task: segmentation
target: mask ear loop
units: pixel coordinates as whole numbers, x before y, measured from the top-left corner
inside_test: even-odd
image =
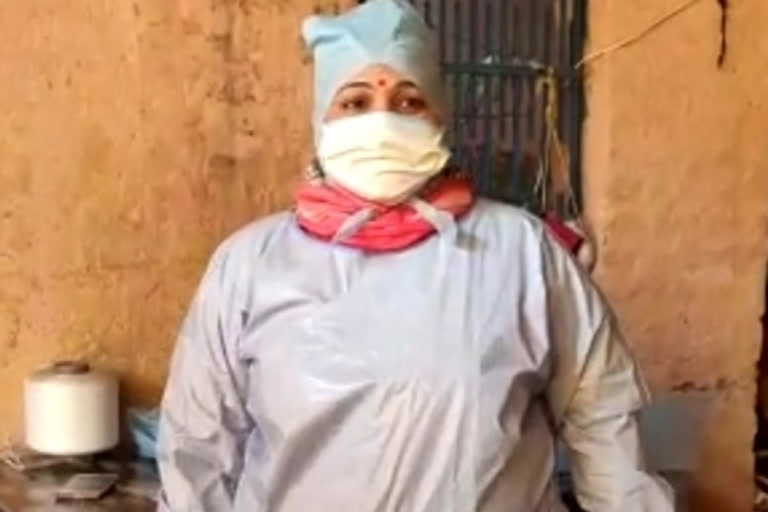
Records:
[[[332,244],[338,246],[350,237],[354,235],[362,226],[373,218],[376,212],[371,208],[365,208],[356,212],[345,220],[334,235],[331,241]],[[305,171],[305,180],[310,183],[319,184],[323,183],[325,179],[325,174],[317,158],[314,158]]]
[[[374,210],[370,208],[366,208],[356,212],[345,220],[334,235],[330,242],[332,249],[330,256],[332,263],[337,269],[336,275],[339,276],[341,289],[345,290],[349,288],[350,284],[344,264],[339,258],[345,259],[341,255],[349,253],[339,251],[343,248],[343,242],[356,233],[362,226],[373,218],[375,214]],[[322,184],[325,180],[325,174],[317,158],[314,158],[305,171],[305,180],[310,183],[317,184]]]
[[[336,270],[335,275],[337,276],[340,290],[348,291],[353,281],[349,275],[354,275],[356,271],[350,271],[349,265],[351,261],[355,261],[359,262],[361,256],[355,252],[350,252],[342,243],[360,230],[362,226],[372,219],[375,215],[375,211],[371,208],[366,208],[357,211],[346,219],[339,228],[331,240],[331,250],[329,256]]]
[[[350,216],[344,221],[336,232],[331,241],[332,244],[339,245],[359,231],[363,225],[370,221],[374,217],[375,213],[374,208],[366,208],[359,210]]]
[[[413,198],[407,202],[413,208],[425,219],[435,227],[439,234],[438,283],[447,276],[450,258],[453,251],[458,244],[458,226],[452,214],[438,209],[420,198]]]

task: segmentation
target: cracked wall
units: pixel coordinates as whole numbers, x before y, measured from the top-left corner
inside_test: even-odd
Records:
[[[596,61],[587,68],[589,114],[585,125],[584,187],[587,210],[599,238],[600,263],[597,275],[615,306],[655,391],[696,395],[700,391],[714,393],[714,404],[701,428],[702,434],[690,508],[698,512],[751,511],[752,487],[751,447],[754,425],[755,362],[758,358],[766,257],[766,214],[768,210],[768,77],[768,3],[740,0],[729,1],[727,47],[721,70],[717,65],[721,46],[721,2],[702,0],[632,45]],[[596,50],[634,34],[674,5],[662,0],[643,2],[591,2],[589,50]]]
[[[309,137],[309,63],[301,51],[298,22],[309,11],[339,8],[344,2],[316,0],[204,0],[105,2],[74,0],[58,7],[32,1],[9,4],[0,20],[0,32],[15,44],[0,46],[0,274],[0,436],[18,433],[23,376],[40,364],[62,357],[84,357],[121,373],[128,403],[153,404],[160,392],[179,321],[212,248],[226,234],[247,221],[290,204],[292,186],[306,162]],[[768,34],[764,29],[768,6],[754,0],[732,0],[728,52],[722,70],[718,69],[720,13],[716,1],[703,1],[638,43],[589,66],[584,174],[587,209],[598,235],[601,260],[598,276],[617,309],[656,391],[714,389],[719,398],[705,427],[694,500],[696,511],[748,510],[751,477],[748,447],[753,428],[751,410],[765,252],[766,146]],[[590,48],[597,48],[633,33],[670,5],[657,0],[642,3],[591,1]]]
[[[161,390],[178,324],[213,247],[227,234],[247,221],[290,204],[292,186],[306,164],[309,135],[309,66],[297,31],[302,17],[312,12],[339,8],[338,2],[319,0],[203,0],[111,2],[76,0],[57,7],[35,1],[8,4],[0,18],[0,33],[13,44],[0,45],[0,229],[0,437],[19,434],[23,377],[36,367],[59,357],[83,357],[120,373],[128,403],[152,405]]]

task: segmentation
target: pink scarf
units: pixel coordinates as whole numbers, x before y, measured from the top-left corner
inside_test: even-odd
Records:
[[[585,240],[583,236],[570,227],[558,217],[552,213],[546,213],[543,217],[544,222],[555,239],[561,243],[564,248],[574,255],[577,255]]]
[[[296,196],[297,200],[296,213],[298,224],[307,232],[323,240],[331,241],[344,223],[353,215],[361,210],[371,208],[374,212],[373,217],[356,232],[339,242],[345,245],[371,251],[389,251],[403,249],[416,244],[433,234],[436,228],[408,204],[389,206],[363,199],[346,190],[318,181],[309,181],[299,187]],[[436,208],[450,213],[459,218],[469,211],[475,200],[469,180],[459,176],[449,175],[441,178],[423,195],[422,199]],[[571,229],[557,217],[551,214],[544,214],[543,219],[550,233],[572,254],[576,254],[584,241],[583,237]]]
[[[339,242],[348,246],[373,251],[389,251],[407,248],[429,237],[436,231],[435,227],[408,204],[389,206],[363,199],[341,188],[323,183],[306,183],[298,188],[296,212],[298,224],[306,231],[323,240],[332,240],[347,219],[362,209],[373,209],[373,216],[359,230]],[[451,176],[440,177],[420,198],[435,208],[450,213],[459,218],[469,211],[475,201],[470,183],[467,179]]]

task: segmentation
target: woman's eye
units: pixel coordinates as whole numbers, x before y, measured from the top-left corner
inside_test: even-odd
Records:
[[[418,113],[423,112],[426,108],[426,102],[422,98],[418,97],[406,97],[400,99],[397,103],[397,107],[398,111],[405,113]]]
[[[366,109],[368,104],[367,98],[349,98],[341,101],[340,105],[342,110],[349,112],[358,112]]]

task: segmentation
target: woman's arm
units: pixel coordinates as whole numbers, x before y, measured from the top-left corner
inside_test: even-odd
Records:
[[[612,313],[600,294],[572,259],[545,235],[543,242],[544,279],[550,335],[553,346],[553,376],[548,391],[548,399],[562,439],[567,446],[577,497],[581,507],[592,512],[673,512],[674,498],[670,487],[662,480],[646,471],[636,416],[649,399],[649,394],[638,368],[617,327]]]
[[[231,311],[238,306],[231,303],[233,283],[227,282],[227,257],[220,250],[212,260],[185,319],[175,350],[162,403],[158,445],[158,460],[162,483],[159,510],[165,512],[230,512],[242,467],[242,456],[246,439],[253,426],[244,406],[243,390],[247,389],[247,374],[245,366],[237,360],[235,342],[240,326],[227,318],[239,318]]]

